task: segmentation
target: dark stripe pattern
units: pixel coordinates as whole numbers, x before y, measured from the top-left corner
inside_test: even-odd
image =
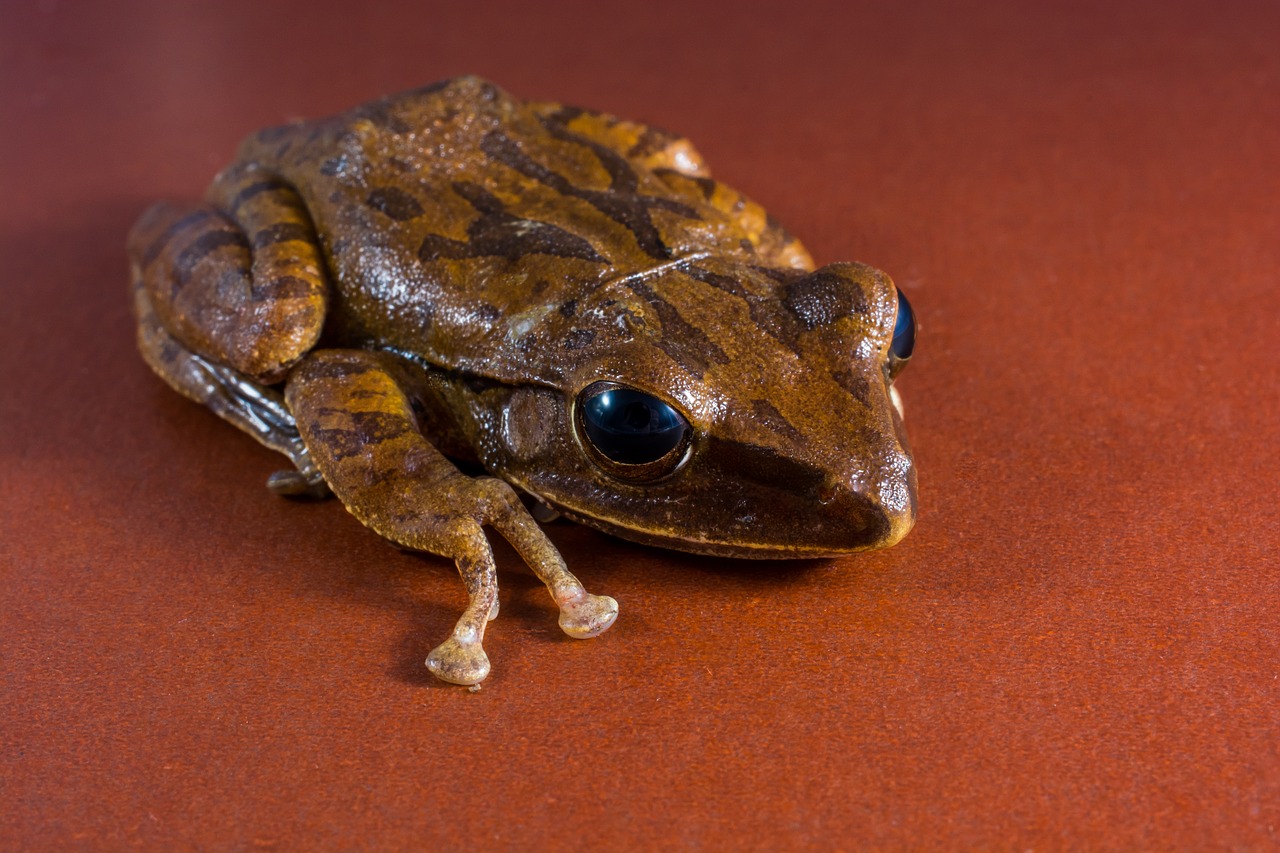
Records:
[[[662,334],[653,342],[666,354],[700,380],[711,364],[727,364],[730,360],[726,353],[700,329],[686,321],[679,313],[677,309],[659,295],[643,281],[637,280],[628,284],[631,290],[650,305],[657,313],[662,326]]]
[[[206,209],[198,209],[174,221],[161,232],[150,244],[141,258],[141,264],[143,268],[148,267],[162,254],[174,237],[193,224],[211,219],[218,220],[219,218],[213,211]]]
[[[530,254],[546,254],[603,264],[607,260],[599,255],[588,241],[553,224],[520,218],[508,213],[499,199],[477,184],[459,182],[452,185],[453,191],[470,203],[481,216],[468,226],[468,240],[464,242],[433,234],[426,236],[419,249],[419,259],[429,261],[442,258],[457,259],[495,256],[515,260]]]
[[[257,252],[276,244],[291,241],[300,241],[309,242],[313,239],[309,228],[300,223],[282,222],[261,229],[253,237],[253,250]]]
[[[229,212],[234,218],[242,206],[250,200],[264,193],[282,190],[293,191],[291,186],[284,180],[273,177],[249,184],[239,191],[233,198],[229,206]]]
[[[250,248],[248,241],[239,230],[220,230],[207,231],[202,234],[181,252],[175,261],[174,270],[175,292],[188,283],[196,267],[210,255],[227,246],[233,246],[248,254]]]
[[[484,152],[497,161],[565,196],[580,199],[631,231],[639,248],[653,259],[666,260],[672,257],[671,251],[662,240],[650,217],[649,208],[659,207],[693,219],[699,218],[697,213],[688,206],[667,198],[637,194],[638,177],[632,168],[620,155],[605,147],[572,133],[550,120],[544,120],[544,124],[554,136],[592,149],[611,178],[611,189],[601,191],[577,187],[564,177],[536,162],[521,150],[520,146],[500,131],[491,131],[482,139],[481,147]]]
[[[424,211],[420,203],[409,193],[397,187],[376,188],[368,197],[366,203],[371,207],[396,221],[408,221],[422,215]]]

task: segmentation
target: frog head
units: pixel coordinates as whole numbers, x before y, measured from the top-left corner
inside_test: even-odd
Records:
[[[833,264],[810,273],[769,270],[707,260],[626,286],[633,296],[620,300],[617,288],[598,290],[599,310],[580,313],[601,330],[628,327],[626,334],[566,365],[560,392],[531,387],[508,397],[501,420],[505,451],[486,461],[518,485],[571,518],[630,539],[696,553],[767,558],[826,556],[893,545],[911,529],[916,512],[916,474],[890,386],[911,353],[915,329],[910,307],[886,274],[861,264]]]

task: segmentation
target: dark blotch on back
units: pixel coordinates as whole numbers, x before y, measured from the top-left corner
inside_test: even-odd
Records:
[[[563,345],[566,350],[575,350],[583,348],[591,344],[595,337],[595,331],[588,329],[574,329],[566,335]]]
[[[633,146],[627,152],[627,156],[633,158],[640,158],[648,156],[664,149],[681,138],[675,134],[649,125],[644,131]]]
[[[366,203],[372,208],[397,221],[407,221],[422,215],[424,211],[419,202],[410,194],[396,187],[384,187],[374,190],[368,197]]]
[[[356,109],[353,114],[366,119],[376,126],[394,134],[405,134],[413,130],[412,126],[406,123],[394,110],[393,99],[386,98],[368,103]]]
[[[751,269],[768,277],[778,284],[786,284],[811,274],[802,270],[791,268],[783,268],[753,265]]]
[[[468,241],[462,242],[435,234],[428,234],[419,248],[419,258],[428,262],[441,258],[458,259],[482,257],[503,257],[515,260],[531,254],[546,254],[598,263],[605,262],[588,241],[553,224],[519,218],[507,212],[498,198],[479,185],[466,182],[452,184],[453,191],[470,203],[481,216],[467,227]]]
[[[405,434],[408,430],[405,420],[399,414],[376,411],[362,411],[349,414],[355,429],[366,442],[380,442]]]
[[[786,286],[783,303],[808,330],[833,323],[853,313],[864,313],[869,309],[865,295],[849,281],[837,275],[820,271],[805,276]]]
[[[791,312],[780,307],[778,299],[771,294],[767,296],[755,294],[733,277],[713,272],[694,265],[686,269],[687,275],[723,291],[743,299],[746,303],[755,327],[798,355],[801,351],[798,342],[799,324]],[[759,267],[752,267],[758,271],[781,274],[785,271],[774,271]],[[771,274],[775,281],[786,281],[796,277],[780,278]]]
[[[700,379],[711,364],[728,364],[729,358],[722,348],[707,336],[702,330],[686,321],[679,313],[677,309],[659,295],[645,282],[637,280],[629,283],[630,289],[639,297],[645,300],[657,313],[663,331],[653,342],[678,364],[694,376]]]
[[[713,179],[706,177],[693,176],[683,175],[688,179],[694,181],[700,189],[705,200],[710,201],[714,196],[717,186],[717,182]]]
[[[581,145],[593,151],[610,177],[611,185],[608,190],[600,191],[576,186],[564,177],[531,158],[516,142],[497,130],[489,132],[482,140],[481,150],[494,160],[566,196],[580,199],[631,231],[639,249],[655,259],[664,260],[671,257],[671,250],[663,241],[649,214],[650,207],[658,207],[692,219],[698,214],[686,205],[669,198],[637,194],[638,176],[627,161],[608,148],[569,131],[550,117],[542,123],[549,133],[559,139]]]

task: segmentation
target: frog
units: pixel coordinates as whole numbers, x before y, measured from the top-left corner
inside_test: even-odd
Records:
[[[915,319],[910,304],[885,272],[855,261],[816,265],[807,249],[758,203],[714,178],[698,150],[684,136],[599,111],[518,97],[479,77],[463,76],[372,101],[330,118],[299,120],[251,134],[199,202],[157,202],[142,215],[127,237],[138,345],[144,360],[166,383],[290,460],[266,485],[282,496],[336,496],[359,521],[399,547],[453,560],[467,590],[467,604],[449,636],[427,654],[426,668],[442,681],[476,688],[492,671],[482,640],[500,605],[490,530],[505,539],[547,588],[568,637],[594,638],[615,623],[618,601],[586,591],[539,523],[557,515],[647,545],[727,558],[828,558],[896,544],[913,528],[918,484],[894,381],[915,349]]]

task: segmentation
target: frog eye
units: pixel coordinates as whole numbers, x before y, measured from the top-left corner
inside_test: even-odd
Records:
[[[686,418],[671,405],[648,393],[609,382],[596,382],[579,394],[576,419],[579,433],[594,460],[614,476],[633,481],[651,481],[674,472],[686,458],[692,430]]]
[[[898,375],[910,358],[914,348],[916,333],[916,324],[913,311],[908,300],[901,289],[897,289],[897,314],[887,368],[890,381]]]

